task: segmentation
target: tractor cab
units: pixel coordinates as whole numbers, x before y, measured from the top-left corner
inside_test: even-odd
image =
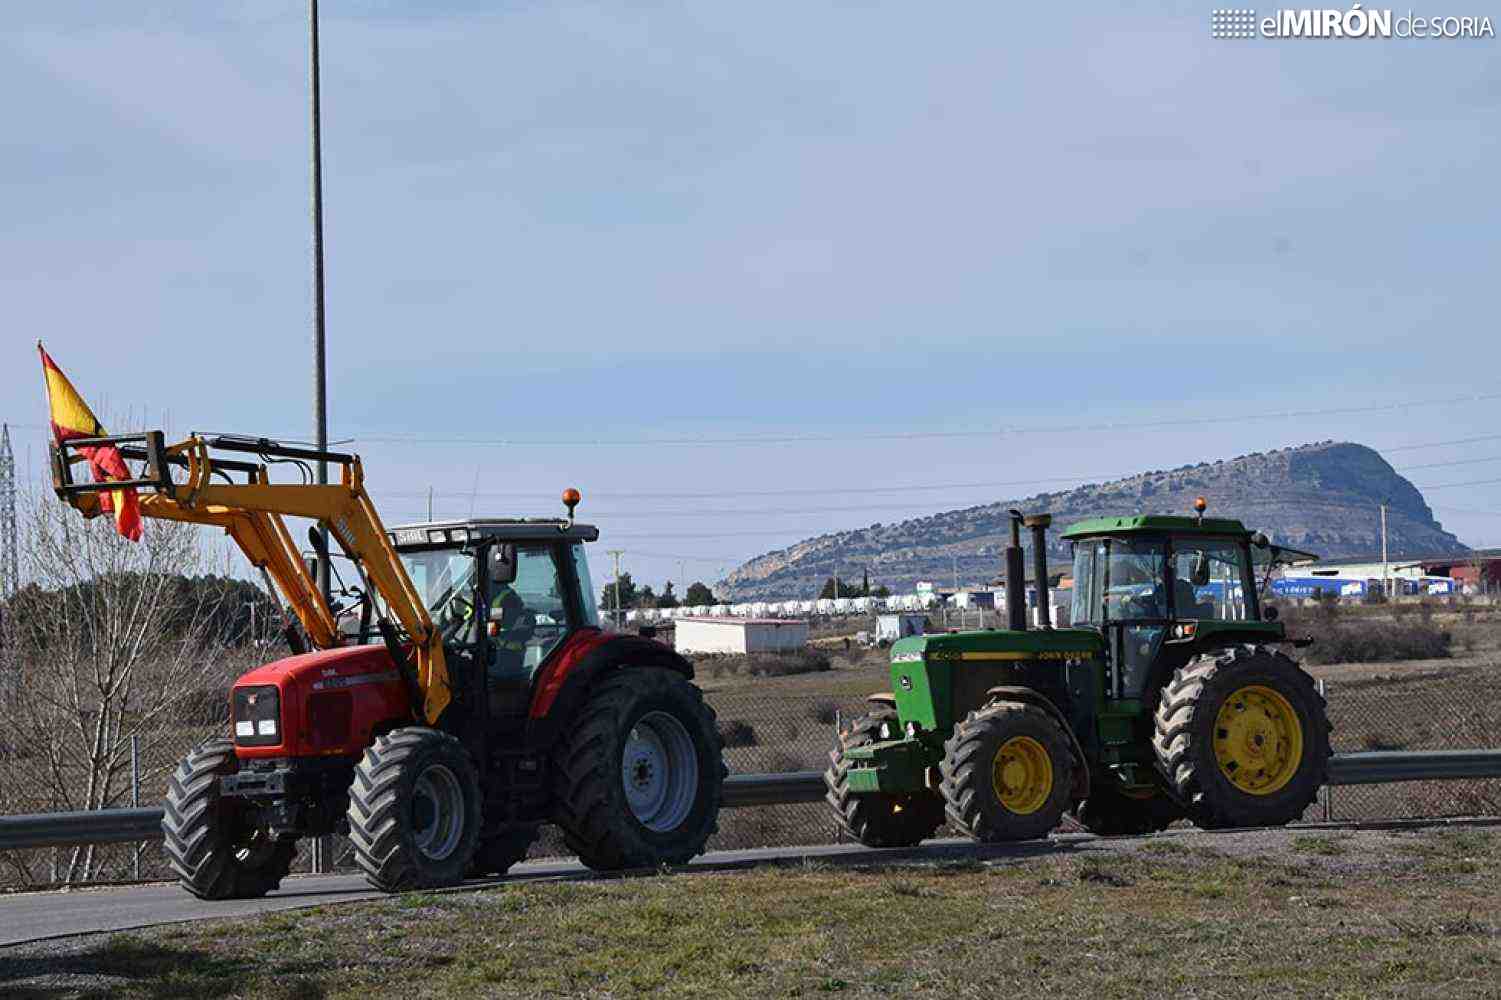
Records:
[[[1073,586],[1072,625],[1099,630],[1105,640],[1108,662],[1107,699],[1139,699],[1160,685],[1190,654],[1209,644],[1281,640],[1281,626],[1265,618],[1258,595],[1253,554],[1269,547],[1237,520],[1146,515],[1095,519],[1071,526],[1063,536],[1073,543]]]
[[[455,677],[485,677],[483,696],[490,721],[515,731],[504,723],[527,715],[537,675],[572,634],[600,626],[584,544],[598,539],[597,527],[545,519],[471,519],[404,525],[389,530],[390,539],[424,606],[441,634],[448,662],[471,668],[455,671]]]

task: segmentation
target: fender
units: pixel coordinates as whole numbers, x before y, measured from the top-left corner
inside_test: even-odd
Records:
[[[579,710],[596,680],[607,671],[624,667],[653,666],[674,670],[691,680],[694,675],[693,664],[670,647],[655,640],[633,635],[608,633],[598,629],[580,629],[568,639],[539,675],[530,708],[527,726],[527,744],[540,750],[549,748]]]
[[[1081,745],[1071,725],[1054,703],[1045,695],[1035,689],[1022,686],[997,686],[987,690],[987,701],[997,699],[1019,702],[1040,708],[1052,716],[1068,736],[1075,761],[1072,795],[1076,800],[1087,798],[1090,788],[1090,776],[1088,763]]]

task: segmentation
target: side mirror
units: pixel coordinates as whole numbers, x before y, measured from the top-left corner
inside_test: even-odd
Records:
[[[493,584],[509,584],[515,581],[517,574],[517,566],[516,549],[514,544],[505,543],[492,545],[487,556],[488,570]]]
[[[1270,540],[1264,533],[1256,532],[1250,539],[1252,545],[1258,548],[1264,549],[1270,547]]]
[[[1279,617],[1279,612],[1277,606],[1268,606],[1263,609],[1262,617],[1264,621],[1276,621]]]
[[[330,560],[329,551],[325,537],[317,525],[308,528],[308,535],[310,546],[316,554],[326,561]]]
[[[1201,550],[1196,553],[1190,576],[1191,583],[1196,587],[1203,587],[1209,583],[1210,569],[1208,556]]]

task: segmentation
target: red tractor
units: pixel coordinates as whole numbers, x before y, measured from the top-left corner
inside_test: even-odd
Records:
[[[346,832],[369,883],[385,891],[453,884],[469,876],[502,873],[525,856],[542,823],[554,822],[583,863],[601,871],[684,863],[701,851],[715,829],[725,771],[714,714],[693,682],[692,664],[655,639],[602,631],[584,551],[599,531],[573,521],[578,491],[565,492],[566,520],[478,519],[384,528],[365,490],[359,457],[237,437],[193,437],[168,447],[160,433],[68,441],[53,449],[54,485],[59,496],[90,517],[100,512],[97,494],[123,485],[74,482],[77,448],[115,447],[143,467],[135,487],[143,516],[221,526],[283,596],[300,624],[287,629],[295,654],[244,674],[230,692],[232,736],[210,740],[190,753],[171,777],[162,820],[166,852],[183,888],[208,900],[260,896],[280,885],[302,837]],[[282,520],[283,516],[308,517],[334,537],[357,579],[341,589],[342,608],[324,599]],[[335,485],[271,484],[268,464],[317,462],[337,464],[343,475]]]

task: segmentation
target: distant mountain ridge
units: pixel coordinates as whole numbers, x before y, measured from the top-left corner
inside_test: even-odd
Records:
[[[849,580],[868,567],[871,579],[899,592],[910,591],[918,580],[933,580],[941,586],[953,582],[955,560],[961,585],[975,585],[996,578],[1009,533],[1007,508],[1055,515],[1049,550],[1051,559],[1066,559],[1067,547],[1057,536],[1066,525],[1088,517],[1148,513],[1190,514],[1195,496],[1206,496],[1213,515],[1236,518],[1280,543],[1331,558],[1380,554],[1379,504],[1388,501],[1388,540],[1390,557],[1464,553],[1470,550],[1437,522],[1419,490],[1375,451],[1361,444],[1329,441],[1141,474],[1125,479],[951,511],[812,538],[750,560],[730,573],[715,589],[735,600],[811,597],[835,570]]]

